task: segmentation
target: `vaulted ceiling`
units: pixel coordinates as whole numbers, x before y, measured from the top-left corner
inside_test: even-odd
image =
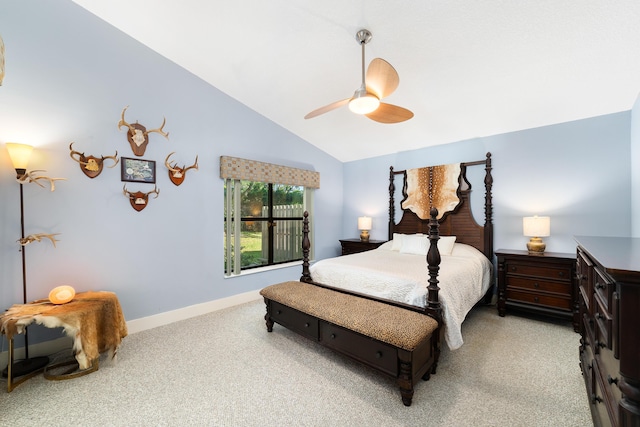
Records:
[[[393,2],[386,0],[329,1],[255,0],[223,1],[219,0],[73,0],[73,1],[244,104],[343,162],[629,110],[640,92],[640,0],[466,0],[408,0]],[[400,86],[384,101],[410,109],[416,116],[405,122],[385,125],[352,113],[346,106],[306,121],[303,116],[319,107],[351,96],[361,83],[361,49],[354,36],[362,27],[372,31],[373,39],[366,46],[366,64],[377,56],[390,62],[400,75]]]

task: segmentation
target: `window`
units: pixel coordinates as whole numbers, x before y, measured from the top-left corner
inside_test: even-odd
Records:
[[[304,211],[312,212],[312,189],[319,185],[319,175],[315,172],[306,171],[258,162],[222,156],[221,161],[221,177],[225,178],[224,183],[225,204],[224,215],[224,270],[226,276],[237,275],[243,271],[259,267],[275,265],[293,261],[302,260],[303,215]],[[272,178],[276,171],[278,181],[289,181],[285,184],[266,182],[265,178]],[[300,171],[306,176],[312,172],[314,180],[302,180]],[[277,167],[277,171],[268,169]],[[283,171],[289,175],[283,177]]]

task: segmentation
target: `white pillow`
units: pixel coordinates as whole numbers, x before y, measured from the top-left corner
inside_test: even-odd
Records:
[[[438,249],[441,255],[451,255],[453,250],[456,239],[456,236],[440,236],[440,239],[438,241]]]
[[[399,252],[403,253],[423,255],[427,255],[430,245],[430,241],[427,235],[418,234],[414,235],[402,235],[402,245]],[[444,255],[446,256],[451,255],[456,240],[456,236],[440,236],[438,243],[438,248],[440,255]],[[394,241],[396,240],[394,234]]]
[[[404,235],[396,233],[393,233],[393,238],[392,242],[393,242],[391,250],[396,251],[400,251],[400,250],[402,246],[403,237]]]
[[[429,247],[429,241],[428,236],[415,234],[416,235],[404,235],[402,238],[402,245],[400,249],[400,253],[415,254],[422,255],[426,255]]]

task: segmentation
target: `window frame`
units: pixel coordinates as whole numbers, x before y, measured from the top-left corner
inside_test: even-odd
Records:
[[[303,213],[301,216],[283,217],[274,216],[273,203],[274,187],[282,184],[226,178],[224,182],[225,187],[224,222],[224,254],[223,271],[225,277],[232,277],[264,270],[287,267],[293,263],[298,264],[302,263],[303,258],[290,259],[274,262],[274,232],[272,224],[280,220],[290,220],[302,222],[304,218]],[[242,233],[242,224],[246,221],[267,222],[267,228],[268,232],[266,238],[270,240],[267,245],[267,263],[253,266],[242,267],[241,239]],[[242,181],[259,182],[268,186],[268,212],[267,217],[245,217],[241,216],[242,209],[241,200]],[[313,189],[303,185],[293,185],[303,189],[303,195],[302,212],[308,212],[310,220],[313,210]],[[309,227],[310,240],[313,227]],[[233,191],[228,191],[230,183]],[[302,237],[299,244],[302,245]],[[312,252],[310,247],[310,258]],[[239,248],[237,253],[235,248]],[[230,217],[231,222],[227,221]]]

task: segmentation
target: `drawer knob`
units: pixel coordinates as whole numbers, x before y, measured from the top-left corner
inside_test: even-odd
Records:
[[[517,269],[517,267],[516,266],[512,266],[511,269],[511,271],[516,271]]]
[[[377,351],[375,355],[376,358],[378,359],[382,358],[382,353],[381,351]]]
[[[336,336],[333,332],[330,336],[331,339],[335,339],[336,337]]]
[[[606,346],[606,344],[600,341],[596,341],[596,346],[601,348],[605,348]]]
[[[603,319],[603,318],[602,314],[598,313],[596,313],[595,316],[595,318],[599,320]]]
[[[538,282],[534,282],[534,286],[535,288],[539,288],[539,283]]]
[[[303,325],[307,328],[310,327],[310,323],[307,322]]]
[[[605,287],[605,285],[599,282],[596,282],[595,287],[597,289],[604,289]]]
[[[560,271],[559,274],[560,277],[564,277],[564,271]]]
[[[276,312],[278,315],[282,314],[282,311],[281,310],[277,310]]]
[[[534,298],[534,302],[537,303],[539,302],[539,297],[535,296]]]
[[[612,378],[611,375],[608,375],[607,377],[607,381],[610,385],[613,384],[618,384],[618,378]]]
[[[592,402],[595,403],[599,403],[603,402],[602,398],[594,394],[592,394]]]

